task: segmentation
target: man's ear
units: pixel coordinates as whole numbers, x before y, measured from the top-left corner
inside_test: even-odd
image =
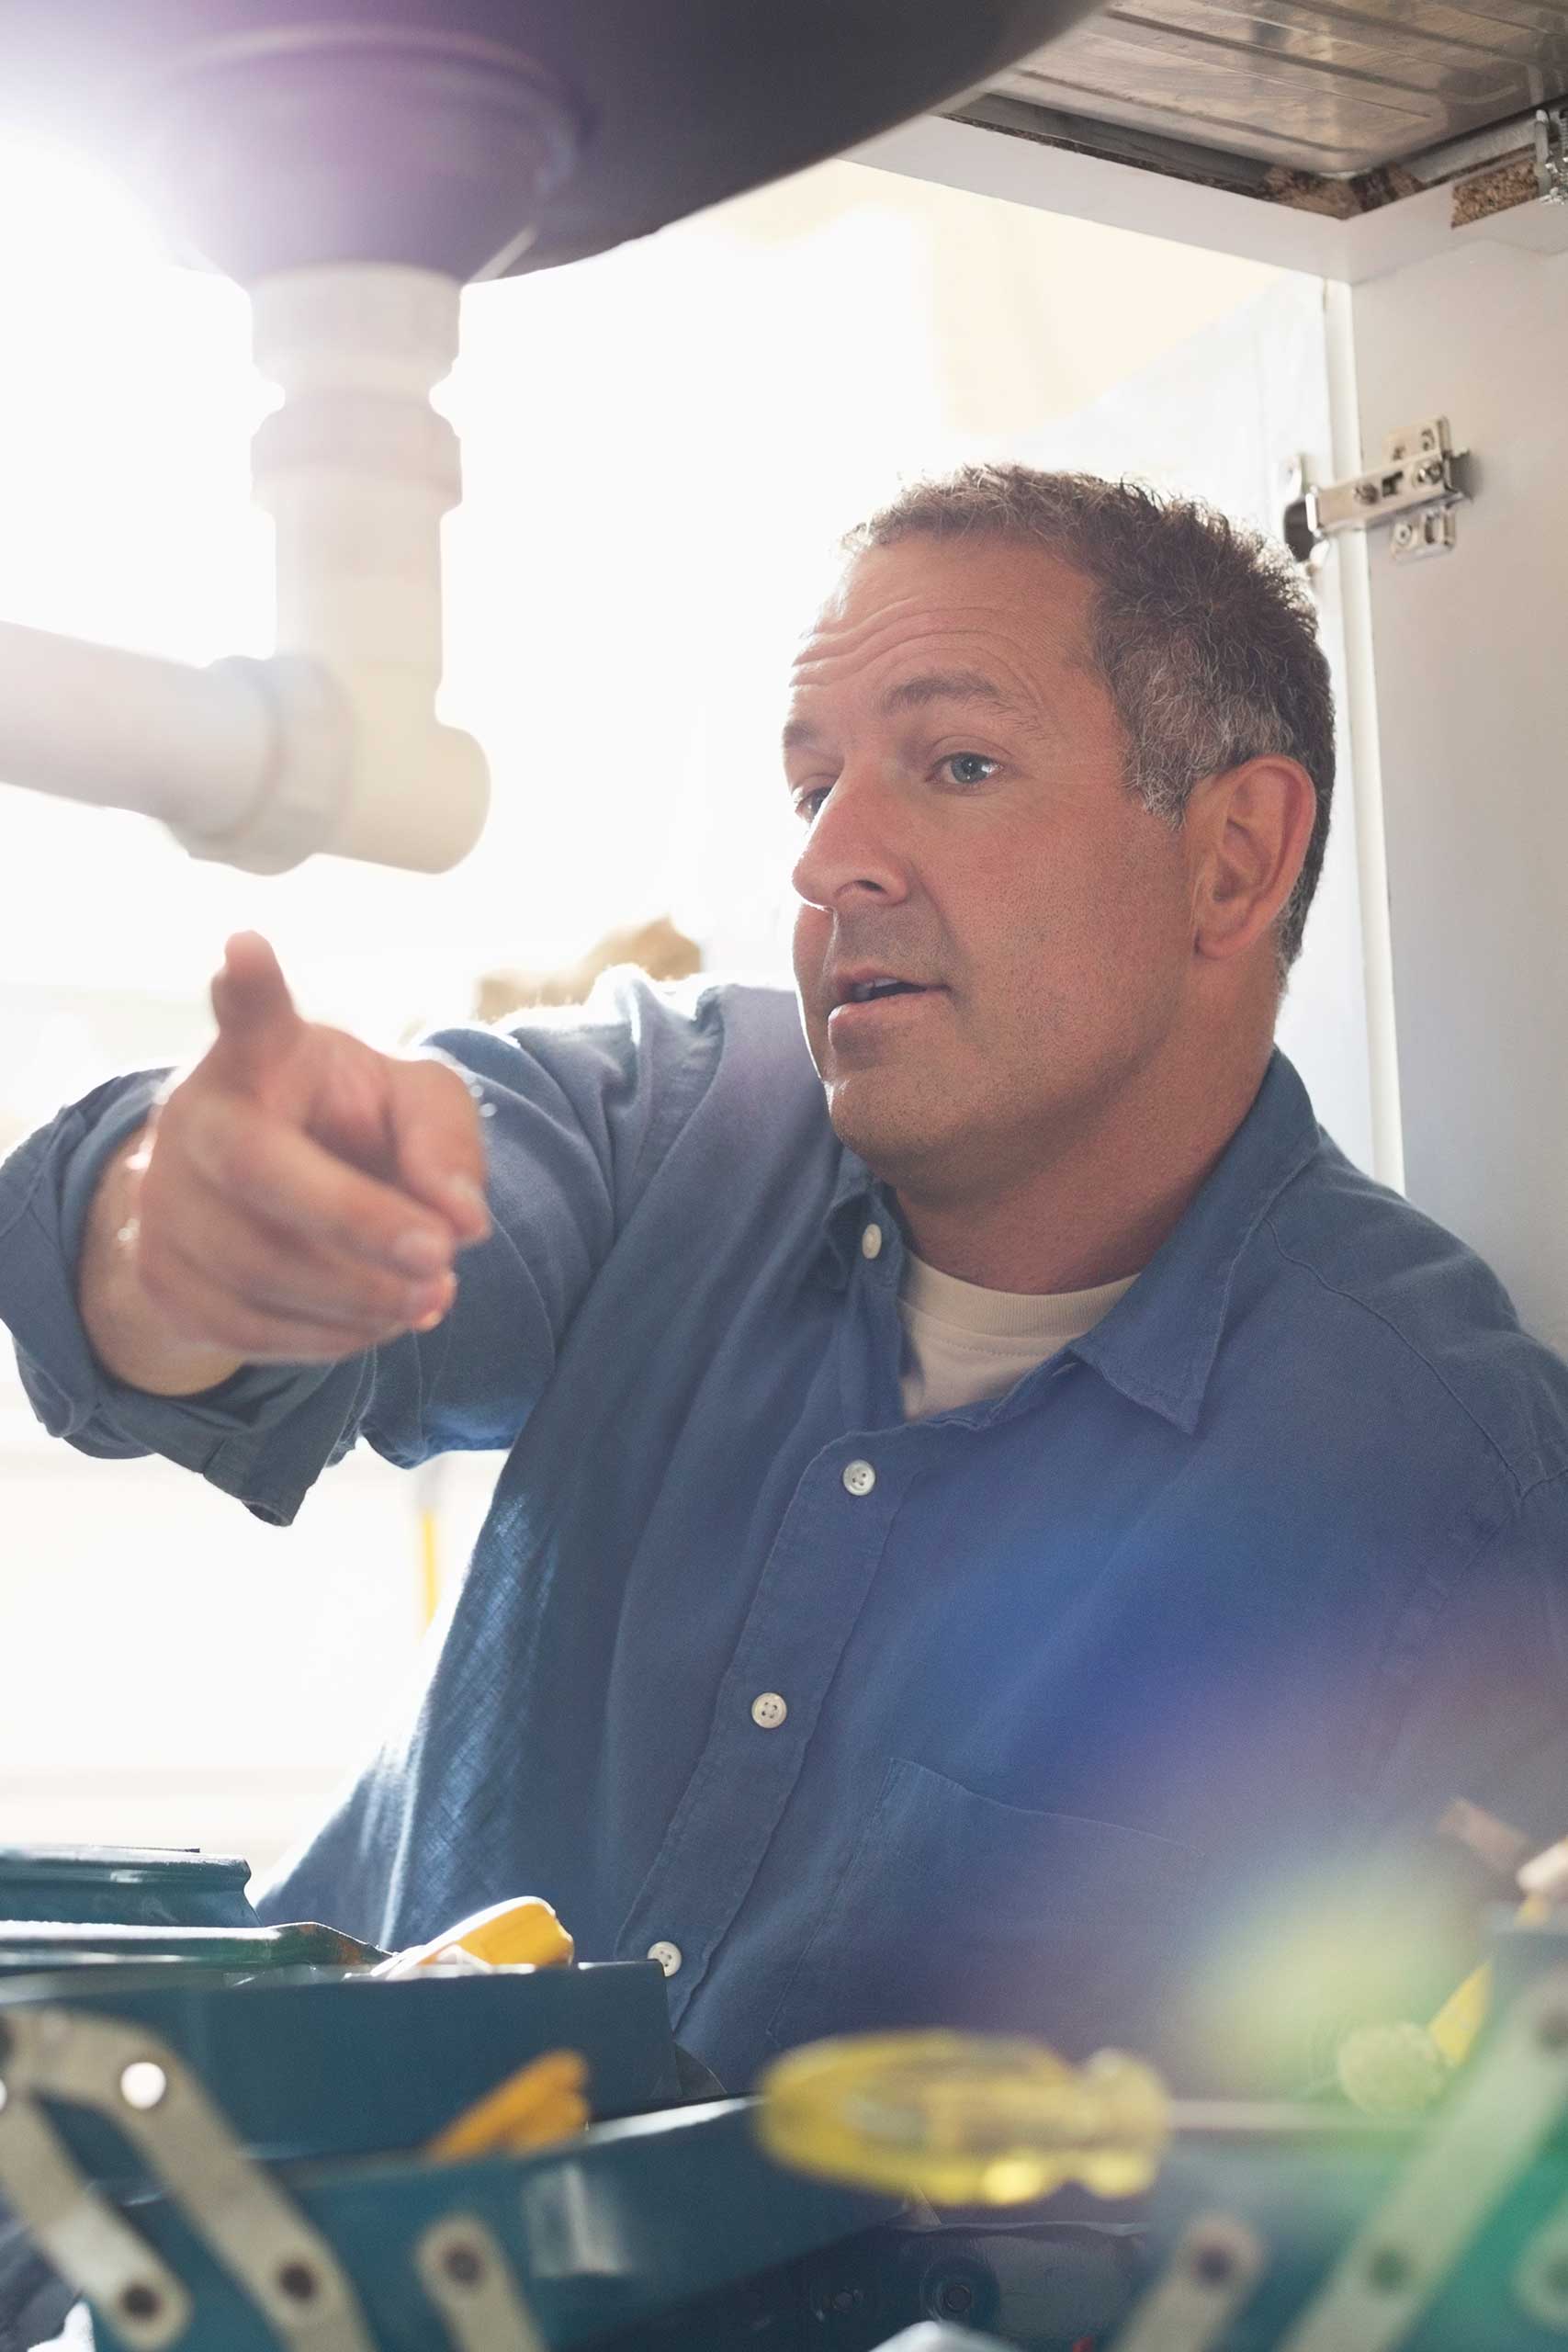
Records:
[[[1191,864],[1194,952],[1208,960],[1229,961],[1246,953],[1270,929],[1287,902],[1304,861],[1317,812],[1315,789],[1301,763],[1283,756],[1263,755],[1203,781],[1190,797],[1184,821]]]

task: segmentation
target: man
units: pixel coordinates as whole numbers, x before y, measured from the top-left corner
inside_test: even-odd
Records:
[[[1469,1961],[1471,1889],[1432,1869],[1434,1823],[1460,1797],[1540,1843],[1568,1826],[1568,1381],[1472,1255],[1338,1156],[1270,1040],[1323,854],[1334,772],[1329,691],[1303,589],[1216,517],[1121,486],[998,467],[917,490],[866,526],[795,668],[784,763],[801,824],[798,998],[709,983],[669,995],[626,977],[582,1012],[445,1039],[446,1058],[399,1062],[299,1020],[265,946],[238,940],[214,990],[218,1042],[170,1091],[144,1080],[102,1090],[16,1156],[0,1198],[0,1301],[45,1421],[90,1453],[161,1450],[279,1521],[357,1436],[402,1464],[451,1446],[510,1448],[489,1521],[419,1713],[270,1899],[400,1942],[519,1890],[555,1900],[590,1957],[658,1957],[681,2036],[737,2088],[773,2051],[829,2030],[934,2020],[1023,2028],[1079,2054],[1107,2040],[1145,2050],[1194,2086],[1289,2087],[1323,2068],[1344,2022],[1434,2006]]]

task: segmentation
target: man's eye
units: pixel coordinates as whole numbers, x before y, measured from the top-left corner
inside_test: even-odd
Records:
[[[1000,762],[980,754],[962,752],[946,756],[940,764],[954,782],[961,785],[975,785],[986,781],[998,767]]]
[[[795,801],[795,813],[805,820],[813,820],[817,814],[820,804],[827,797],[830,786],[820,786],[806,790],[797,795]]]

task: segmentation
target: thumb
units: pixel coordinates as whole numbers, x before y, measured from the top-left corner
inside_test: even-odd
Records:
[[[257,1080],[290,1049],[303,1026],[274,952],[266,940],[255,933],[242,933],[227,942],[224,964],[211,984],[211,999],[219,1031],[218,1047],[230,1072],[243,1083]]]

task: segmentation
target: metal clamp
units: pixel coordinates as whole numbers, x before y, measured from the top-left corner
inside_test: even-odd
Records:
[[[372,2352],[373,2342],[351,2284],[328,2243],[245,2150],[199,2083],[167,2042],[139,2026],[61,2007],[8,2009],[0,2024],[0,2187],[67,2281],[102,2308],[137,2352],[161,2352],[186,2329],[193,2306],[182,2282],[83,2173],[40,2102],[45,2099],[83,2107],[104,2116],[139,2151],[214,2256],[245,2288],[289,2352]]]
[[[1568,2109],[1568,1969],[1556,1969],[1540,1977],[1515,2004],[1472,2073],[1457,2089],[1425,2144],[1352,2243],[1280,2346],[1280,2352],[1383,2352],[1407,2336],[1464,2252]]]
[[[1539,107],[1534,115],[1534,157],[1539,194],[1542,202],[1562,205],[1568,202],[1568,103]]]
[[[1412,2333],[1450,2273],[1568,2110],[1568,1973],[1566,1966],[1538,1977],[1514,2006],[1407,2166],[1280,2342],[1279,2352],[1391,2352]],[[1213,2211],[1191,2223],[1115,2342],[1114,2352],[1206,2352],[1219,2342],[1267,2266],[1269,2249],[1239,2216]],[[1562,2208],[1531,2238],[1518,2263],[1514,2286],[1524,2310],[1554,2333],[1568,2332],[1568,2208]]]
[[[1252,2229],[1236,2216],[1216,2211],[1199,2218],[1181,2234],[1162,2274],[1137,2304],[1124,2330],[1115,2338],[1115,2352],[1206,2352],[1218,2343],[1266,2267],[1269,2250]]]
[[[522,2295],[505,2253],[476,2214],[459,2213],[446,2215],[423,2232],[414,2247],[414,2264],[425,2290],[440,2312],[457,2352],[546,2352],[545,2341]]]
[[[1392,558],[1398,563],[1450,550],[1456,541],[1452,509],[1471,497],[1466,470],[1468,452],[1453,449],[1447,418],[1437,417],[1389,435],[1380,468],[1338,483],[1314,486],[1303,482],[1286,508],[1280,533],[1292,552],[1303,565],[1318,560],[1329,537],[1390,524]]]

